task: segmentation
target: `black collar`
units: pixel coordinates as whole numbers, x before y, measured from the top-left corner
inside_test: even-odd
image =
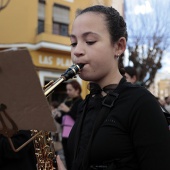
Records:
[[[90,92],[91,95],[101,94],[102,90],[103,91],[108,94],[110,91],[114,91],[118,86],[118,84],[110,84],[106,86],[103,88],[101,88],[98,84],[91,82],[90,82],[87,87]],[[127,80],[123,77],[120,81],[119,84],[121,84]]]

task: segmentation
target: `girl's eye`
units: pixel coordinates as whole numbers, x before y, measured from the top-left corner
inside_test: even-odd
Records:
[[[86,43],[89,45],[93,45],[96,41],[87,41]]]
[[[71,43],[71,46],[74,47],[78,44],[76,43]]]

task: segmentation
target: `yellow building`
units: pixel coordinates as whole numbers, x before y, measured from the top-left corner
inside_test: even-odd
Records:
[[[168,96],[170,96],[170,79],[163,79],[159,81],[158,84],[158,90],[159,88],[158,93],[158,97],[162,99],[163,99]]]
[[[119,12],[123,14],[123,0],[11,0],[7,7],[3,9],[0,13],[0,50],[11,48],[27,48],[29,51],[36,69],[42,86],[51,80],[56,80],[68,67],[72,65],[70,57],[70,43],[69,36],[71,25],[75,16],[77,12],[85,7],[96,4],[102,4],[110,6],[114,6]],[[65,85],[57,87],[54,94],[58,99],[65,94]],[[76,79],[81,83],[82,87],[82,95],[83,97],[89,92],[86,90],[87,82],[83,81],[79,78]]]

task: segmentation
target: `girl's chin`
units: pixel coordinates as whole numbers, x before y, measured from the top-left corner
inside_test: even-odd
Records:
[[[79,75],[79,76],[82,80],[87,81],[92,81],[94,79],[88,76],[86,76],[82,74]]]
[[[81,73],[80,72],[79,76],[81,79],[87,81],[86,76],[85,76]]]

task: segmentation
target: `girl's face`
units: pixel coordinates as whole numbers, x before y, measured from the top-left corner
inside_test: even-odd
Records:
[[[118,62],[116,58],[115,60],[115,55],[121,54],[118,47],[117,43],[113,44],[112,42],[111,44],[111,39],[106,25],[106,21],[104,21],[104,16],[101,14],[97,14],[92,12],[88,12],[83,14],[82,14],[76,18],[73,24],[72,32],[71,37],[71,55],[73,63],[77,64],[81,63],[85,64],[79,75],[82,79],[88,81],[92,81],[98,83],[101,87],[110,83],[113,83],[113,79],[115,79],[119,75],[120,77],[120,74],[118,70]]]

